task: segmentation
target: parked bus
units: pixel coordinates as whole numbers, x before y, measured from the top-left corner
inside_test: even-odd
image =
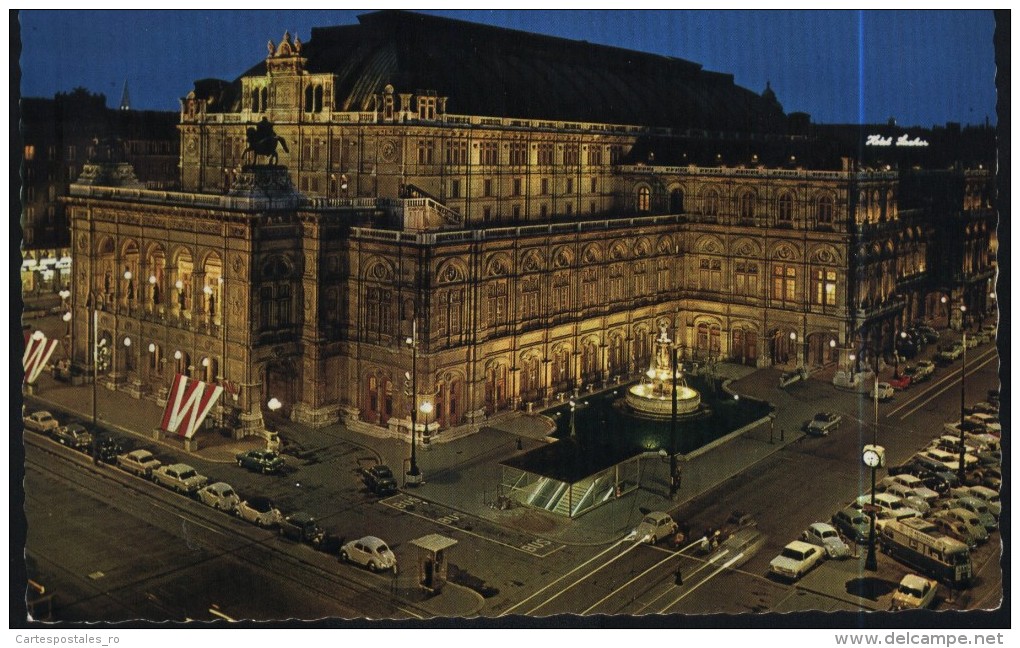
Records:
[[[898,521],[892,519],[883,525],[878,539],[883,551],[894,558],[955,588],[967,587],[971,579],[973,570],[969,549],[966,544],[939,533],[930,522],[915,517]]]

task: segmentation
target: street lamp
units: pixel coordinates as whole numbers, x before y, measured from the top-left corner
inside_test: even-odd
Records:
[[[966,452],[964,424],[965,410],[965,384],[967,357],[967,331],[965,327],[962,327],[963,333],[962,339],[963,343],[962,365],[961,376],[960,411],[960,453],[958,469],[958,477],[961,485],[964,485],[965,469],[965,456]],[[961,319],[966,310],[966,305],[960,305]]]
[[[848,356],[848,358],[850,365],[849,370],[850,368],[850,381],[851,387],[854,383],[854,375],[856,356],[852,351]]]
[[[428,438],[429,434],[429,417],[434,410],[434,404],[429,400],[424,400],[419,407],[419,409],[424,415],[423,438]]]
[[[951,318],[950,313],[948,307],[945,308],[946,316],[946,329],[951,328],[950,323],[951,325]],[[946,295],[942,295],[940,298],[940,302],[944,307],[948,303],[948,299]]]
[[[410,465],[405,477],[408,484],[417,485],[421,483],[422,476],[416,460],[416,434],[418,405],[417,404],[417,349],[418,345],[416,319],[412,321],[412,336],[407,338],[406,342],[412,352],[412,368],[410,372],[405,372],[405,387],[410,387],[410,393],[404,392],[410,397],[411,431],[411,444]]]
[[[893,351],[894,357],[894,377],[897,378],[899,377],[898,367],[899,361],[899,353],[897,348],[897,344],[896,335],[894,335]],[[908,336],[906,331],[899,331],[899,338],[905,341]]]

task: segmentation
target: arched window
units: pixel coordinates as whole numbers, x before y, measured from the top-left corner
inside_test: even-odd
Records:
[[[704,198],[703,212],[705,215],[716,216],[719,212],[719,195],[717,191],[713,190],[706,191]]]
[[[816,215],[818,223],[826,225],[833,223],[833,209],[834,205],[832,197],[827,195],[823,195],[817,199],[817,211]]]
[[[753,192],[749,191],[746,191],[740,195],[739,202],[739,216],[743,219],[754,219],[755,196]]]
[[[321,113],[323,108],[323,87],[320,85],[316,85],[314,93],[314,112]]]
[[[266,112],[268,103],[268,88],[262,87],[260,93],[261,99],[260,104],[260,108],[259,112]]]
[[[791,224],[793,219],[793,199],[790,193],[783,193],[778,200],[778,222],[781,224]]]
[[[675,214],[683,213],[684,209],[684,192],[680,189],[673,189],[670,194],[670,213]]]
[[[313,111],[313,101],[314,91],[313,86],[309,85],[305,87],[304,108],[304,112],[309,113]]]
[[[648,187],[641,187],[638,191],[638,211],[643,212],[649,212],[651,208],[650,203],[650,191]]]
[[[251,93],[251,110],[254,114],[260,112],[260,93],[258,88],[252,88]]]
[[[288,266],[281,257],[271,257],[262,268],[262,285],[259,292],[260,300],[260,322],[262,330],[285,328],[291,326],[292,310],[290,272]]]

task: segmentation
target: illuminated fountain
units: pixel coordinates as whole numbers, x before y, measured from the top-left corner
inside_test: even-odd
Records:
[[[673,410],[672,390],[676,389],[677,415],[688,415],[698,412],[701,402],[701,394],[688,386],[679,367],[674,375],[672,369],[672,343],[663,324],[660,328],[660,335],[655,342],[655,351],[645,378],[638,384],[631,387],[625,397],[626,403],[632,412],[638,416],[660,419],[671,418]]]

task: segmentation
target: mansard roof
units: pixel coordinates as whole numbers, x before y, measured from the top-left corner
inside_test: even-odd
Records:
[[[731,75],[705,71],[699,64],[681,59],[403,11],[382,11],[359,16],[359,25],[316,28],[301,49],[309,73],[335,73],[336,110],[359,111],[369,105],[371,96],[391,84],[399,94],[429,90],[448,98],[447,112],[453,114],[577,121],[735,131],[760,131],[781,128],[784,116],[777,103],[764,100],[759,94],[735,85]],[[212,110],[235,111],[239,109],[239,80],[233,84],[233,92],[218,96]],[[265,75],[265,61],[247,71],[244,76]]]

